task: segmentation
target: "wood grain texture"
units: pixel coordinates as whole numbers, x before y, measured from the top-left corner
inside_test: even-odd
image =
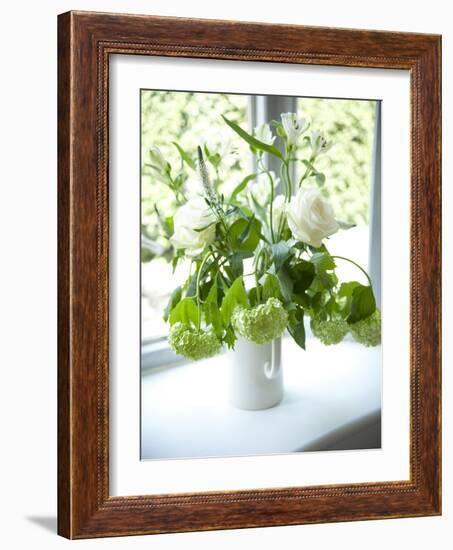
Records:
[[[58,178],[59,198],[59,344],[58,391],[59,403],[58,532],[65,537],[76,538],[356,520],[440,514],[440,417],[441,394],[440,365],[440,299],[441,285],[440,230],[441,224],[440,37],[426,34],[399,33],[142,16],[71,12],[59,16],[59,123],[58,134],[59,160]],[[109,497],[108,485],[108,64],[110,54],[162,55],[167,56],[405,69],[411,74],[411,426],[410,481],[277,489],[127,497]]]

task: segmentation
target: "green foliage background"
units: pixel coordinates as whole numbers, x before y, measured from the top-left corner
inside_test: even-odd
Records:
[[[333,141],[335,145],[327,154],[322,157],[317,164],[317,168],[326,175],[325,188],[333,205],[337,218],[347,222],[359,225],[368,223],[371,179],[372,171],[372,152],[374,133],[374,125],[375,101],[357,100],[300,98],[298,104],[300,116],[303,112],[311,122],[312,128],[321,130],[329,141]]]

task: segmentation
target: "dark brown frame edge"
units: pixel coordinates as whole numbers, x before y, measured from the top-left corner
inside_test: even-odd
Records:
[[[76,538],[249,527],[434,515],[441,514],[441,381],[440,374],[441,222],[441,85],[440,81],[441,37],[436,35],[355,30],[81,12],[69,12],[58,16],[59,71],[58,132],[58,251],[59,255],[58,368],[58,532],[65,537]],[[411,397],[411,418],[410,481],[152,496],[109,497],[108,481],[108,59],[111,54],[132,54],[384,68],[410,70],[411,83]]]

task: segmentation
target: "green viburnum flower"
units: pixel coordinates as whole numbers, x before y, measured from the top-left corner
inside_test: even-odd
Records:
[[[376,309],[374,313],[368,317],[350,325],[350,331],[354,339],[365,346],[372,347],[379,345],[381,342],[381,314],[379,309]]]
[[[257,344],[263,344],[281,336],[286,328],[288,321],[288,315],[281,302],[278,299],[270,297],[265,304],[261,304],[252,308],[246,308],[242,306],[237,306],[233,312],[232,321],[233,326],[236,332],[244,338]]]
[[[348,323],[344,320],[329,320],[311,319],[311,328],[314,335],[325,345],[331,345],[340,343],[346,335],[349,329]]]
[[[176,323],[170,329],[168,337],[168,342],[171,349],[177,354],[192,360],[197,360],[210,357],[219,353],[221,349],[221,343],[213,332],[205,332],[202,330],[198,330],[188,325],[181,323]]]

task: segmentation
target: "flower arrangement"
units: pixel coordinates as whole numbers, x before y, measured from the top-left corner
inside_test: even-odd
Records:
[[[348,333],[358,342],[366,346],[375,346],[380,344],[381,320],[369,275],[351,259],[330,254],[325,242],[332,234],[352,227],[336,219],[332,206],[322,192],[325,176],[316,169],[316,161],[332,147],[317,130],[309,132],[309,121],[293,113],[283,113],[280,120],[258,126],[251,134],[224,116],[225,124],[249,145],[255,161],[256,172],[247,175],[227,196],[219,191],[219,167],[226,152],[225,147],[214,150],[205,143],[194,156],[175,143],[181,159],[180,170],[175,173],[158,148],[151,149],[149,167],[157,180],[172,189],[177,207],[172,216],[164,217],[158,212],[162,230],[173,246],[173,269],[184,258],[190,260],[191,266],[187,280],[173,291],[163,316],[170,326],[168,339],[170,347],[177,353],[194,360],[215,355],[225,346],[232,349],[238,336],[257,344],[263,344],[281,336],[286,329],[299,346],[305,350],[305,324],[309,321],[313,335],[326,345],[339,344]],[[366,279],[367,285],[354,280],[340,283],[335,271],[338,261],[352,262]],[[278,176],[267,168],[266,156],[276,157],[280,168]],[[303,163],[302,175],[295,182],[291,168],[294,163]]]

